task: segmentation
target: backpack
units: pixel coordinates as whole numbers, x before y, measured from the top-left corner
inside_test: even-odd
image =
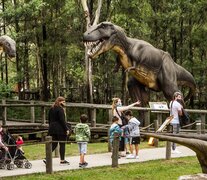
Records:
[[[186,110],[182,108],[182,116],[179,116],[180,127],[181,126],[182,127],[189,124],[190,122],[190,118],[189,114],[185,111]]]

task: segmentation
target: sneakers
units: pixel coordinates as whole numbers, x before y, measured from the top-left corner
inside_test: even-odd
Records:
[[[139,158],[138,154],[135,158],[135,159],[139,159]]]
[[[46,159],[43,159],[44,164],[46,164]]]
[[[65,161],[61,161],[60,164],[63,165],[70,165],[70,163],[68,161],[64,160]]]
[[[89,164],[86,162],[82,163],[79,163],[79,167],[85,167]]]
[[[125,157],[128,159],[135,159],[137,157],[135,155],[131,154],[130,154]]]
[[[180,154],[181,152],[175,149],[176,150],[172,150],[172,153],[175,154]]]
[[[126,157],[126,153],[122,152],[120,152],[119,155],[121,157]]]

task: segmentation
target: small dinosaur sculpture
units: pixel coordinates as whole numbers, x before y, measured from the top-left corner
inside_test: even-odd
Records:
[[[203,173],[207,174],[207,139],[206,135],[201,135],[185,134],[181,134],[163,133],[149,133],[141,132],[141,135],[157,138],[163,140],[174,142],[185,146],[193,150],[196,154],[197,158],[199,162]]]
[[[196,89],[195,81],[191,73],[179,65],[174,62],[169,53],[156,48],[149,43],[145,41],[133,38],[127,37],[122,28],[109,22],[103,22],[97,25],[92,26],[84,33],[83,38],[84,44],[88,50],[87,54],[92,59],[96,58],[101,54],[111,50],[115,51],[118,55],[119,62],[124,68],[127,71],[132,75],[128,82],[128,89],[130,95],[134,101],[138,99],[142,101],[142,105],[146,105],[149,100],[149,89],[158,92],[162,91],[167,100],[170,101],[172,98],[174,92],[179,90],[178,85],[189,87],[189,92],[185,99],[186,100],[190,99],[193,95]]]
[[[9,58],[13,58],[16,57],[16,43],[13,39],[6,35],[2,35],[4,36],[0,36],[0,54],[4,52],[8,55]]]

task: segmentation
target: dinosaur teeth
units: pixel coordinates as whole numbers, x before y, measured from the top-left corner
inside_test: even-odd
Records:
[[[100,48],[102,44],[103,43],[99,40],[95,41],[90,41],[84,42],[84,46],[88,49],[87,54],[91,56],[97,52]]]

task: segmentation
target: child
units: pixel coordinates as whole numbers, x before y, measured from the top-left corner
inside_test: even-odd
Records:
[[[88,118],[86,114],[82,114],[80,117],[80,123],[78,123],[75,127],[74,131],[76,135],[76,141],[78,145],[80,156],[80,160],[79,167],[85,167],[89,164],[85,161],[84,157],[87,152],[87,143],[89,140],[91,134],[90,129],[88,125],[86,123],[88,119]]]
[[[110,137],[110,141],[111,147],[112,147],[114,136],[114,134],[116,131],[119,135],[121,140],[121,136],[123,132],[123,131],[118,124],[119,118],[117,116],[113,116],[112,119],[112,124],[109,131]]]
[[[134,116],[133,118],[133,114],[131,110],[127,110],[125,113],[126,118],[127,116],[128,121],[128,125],[125,126],[125,128],[128,128],[129,132],[130,146],[130,150],[131,154],[130,154],[125,158],[132,159],[138,159],[139,157],[138,155],[139,147],[138,147],[140,143],[140,132],[139,127],[140,123]],[[135,156],[133,153],[133,144],[135,148]]]
[[[23,138],[21,136],[17,136],[16,142],[17,148],[18,149],[24,154],[23,147],[22,149],[22,144],[24,144]]]

